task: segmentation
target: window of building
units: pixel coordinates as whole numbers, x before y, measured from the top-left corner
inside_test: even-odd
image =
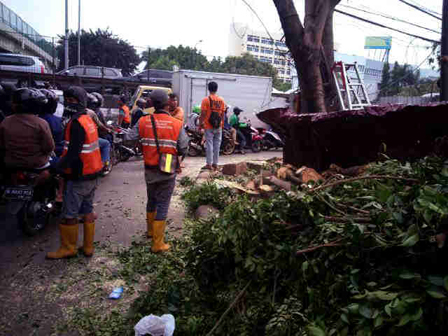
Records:
[[[248,35],[247,37],[247,41],[251,42],[255,42],[259,43],[260,42],[260,38],[257,36],[252,35]]]
[[[4,22],[8,25],[10,25],[10,11],[7,7],[3,5],[3,22]]]
[[[257,46],[251,45],[247,45],[247,51],[258,52],[259,52],[259,47]]]
[[[279,47],[286,47],[286,44],[285,43],[280,41],[276,41],[275,45]]]
[[[262,38],[261,41],[261,43],[271,45],[275,44],[274,43],[270,38]]]

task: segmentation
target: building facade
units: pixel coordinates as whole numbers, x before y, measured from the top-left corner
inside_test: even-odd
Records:
[[[235,23],[230,25],[229,42],[229,56],[240,56],[245,53],[249,53],[261,62],[270,63],[273,67],[277,69],[278,78],[285,82],[291,82],[292,78],[292,70],[293,66],[288,60],[286,56],[288,52],[288,48],[282,39],[283,35],[279,34],[272,34],[272,38],[265,32],[252,30],[248,27],[238,23]]]

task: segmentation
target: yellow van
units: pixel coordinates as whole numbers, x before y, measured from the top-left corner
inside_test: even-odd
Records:
[[[135,109],[136,110],[137,106],[136,104],[137,100],[141,98],[148,99],[151,92],[157,89],[161,89],[166,91],[168,95],[169,94],[173,93],[172,92],[171,88],[163,87],[152,86],[140,85],[136,90],[132,98],[131,97],[130,105],[131,115]],[[153,107],[150,108],[148,108],[144,109],[144,113],[147,114],[151,114],[155,111]]]

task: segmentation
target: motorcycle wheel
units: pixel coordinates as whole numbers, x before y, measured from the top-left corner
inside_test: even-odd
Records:
[[[193,157],[195,157],[199,155],[200,154],[198,150],[193,147],[194,146],[189,145],[188,150],[188,156]]]
[[[268,151],[272,148],[274,148],[275,147],[273,143],[269,140],[263,140],[262,145],[262,149]]]
[[[114,149],[111,154],[111,161],[114,166],[118,164],[121,160],[121,154],[119,150],[120,149]]]
[[[34,205],[35,202],[29,202],[21,209],[17,215],[17,219],[20,226],[26,235],[31,236],[35,236],[38,232],[43,230],[50,220],[50,213],[40,210],[37,211],[33,214],[31,214],[30,207]]]
[[[261,141],[259,140],[252,142],[251,148],[254,153],[257,153],[261,151]]]
[[[124,162],[128,161],[131,157],[132,155],[126,151],[122,151],[121,154],[121,161]]]
[[[225,155],[229,155],[233,154],[233,153],[235,149],[235,143],[234,145],[233,141],[225,141],[225,142],[222,147],[222,154]]]

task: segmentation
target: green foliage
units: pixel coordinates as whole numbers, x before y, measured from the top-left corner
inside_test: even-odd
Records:
[[[215,57],[210,61],[196,49],[180,45],[177,47],[171,46],[166,49],[150,49],[142,53],[141,60],[147,62],[145,68],[167,70],[172,70],[173,65],[176,65],[183,69],[197,70],[202,71],[239,74],[272,77],[275,85],[279,85],[283,88],[287,87],[287,83],[278,82],[276,69],[270,64],[262,62],[256,59],[251,55],[247,53],[239,57],[229,56],[224,61],[219,57]]]
[[[202,205],[211,205],[218,209],[223,209],[231,202],[231,198],[233,194],[229,188],[223,188],[213,183],[205,183],[196,187],[188,189],[182,196],[182,197],[186,204],[187,208],[191,211],[196,209]]]
[[[99,29],[96,31],[81,31],[81,64],[85,65],[100,66],[122,69],[123,76],[128,76],[136,69],[140,61],[135,48],[126,41],[121,39],[110,31],[108,29],[104,30]],[[70,32],[69,37],[69,66],[78,65],[77,53],[78,51],[77,42],[77,33]],[[57,48],[57,55],[60,60],[64,60],[64,40],[61,36]],[[58,70],[64,69],[64,62],[60,62]]]
[[[400,95],[401,91],[405,88],[413,87],[417,87],[420,82],[420,70],[415,71],[411,66],[407,64],[401,65],[396,61],[391,71],[389,63],[385,63],[383,68],[382,81],[380,84],[380,96],[391,96]],[[419,95],[424,94],[416,89],[413,91],[407,89],[408,94],[413,92],[417,93],[414,95]]]
[[[446,252],[430,243],[431,237],[445,228],[448,211],[448,167],[441,158],[427,158],[412,164],[391,160],[371,165],[367,174],[391,175],[408,179],[417,179],[419,183],[394,179],[364,179],[338,185],[312,193],[298,192],[278,192],[269,199],[254,200],[208,184],[191,186],[184,197],[190,208],[218,200],[222,216],[205,221],[186,221],[187,236],[174,242],[172,252],[156,256],[150,255],[145,244],[136,244],[128,251],[121,253],[120,260],[125,264],[123,276],[130,281],[135,281],[137,273],[152,275],[151,287],[136,300],[128,318],[130,323],[147,314],[173,313],[176,318],[176,335],[206,335],[246,285],[247,289],[216,330],[214,335],[314,335],[318,336],[375,335],[436,335],[448,333],[448,271],[445,266]]]

